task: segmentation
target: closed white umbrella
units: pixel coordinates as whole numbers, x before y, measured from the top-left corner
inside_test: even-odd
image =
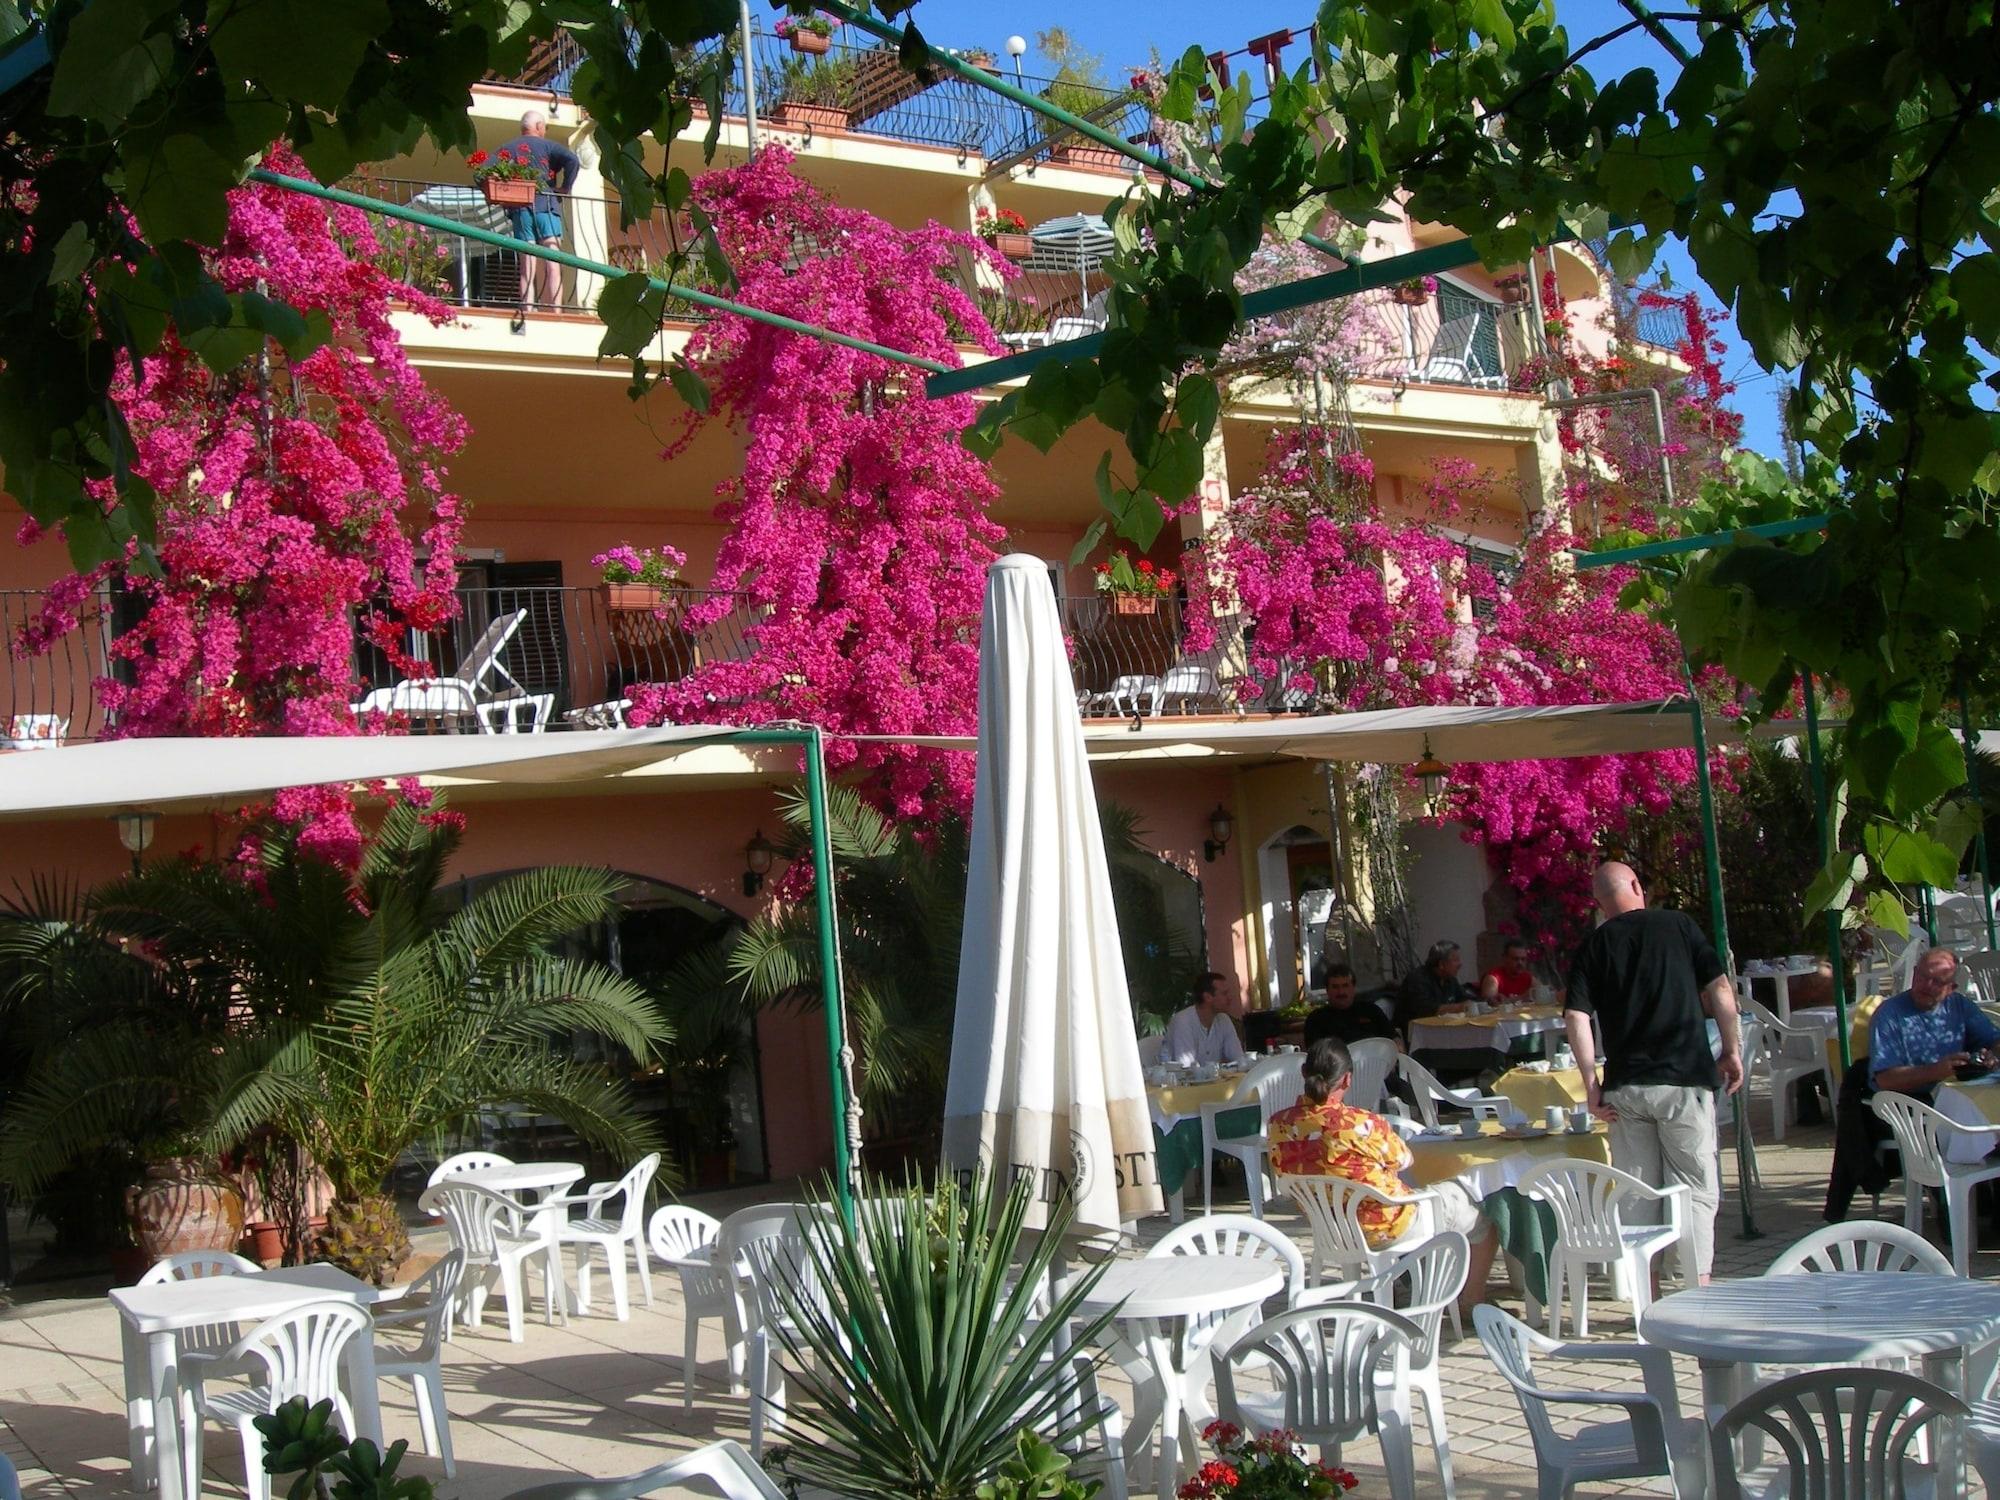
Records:
[[[1116,1233],[1122,1223],[1161,1209],[1154,1148],[1098,813],[1066,651],[1044,562],[1016,554],[991,565],[982,621],[977,774],[955,1027],[944,1120],[944,1163],[962,1175],[984,1165],[1001,1195],[1022,1176],[1035,1184],[1029,1228],[1045,1227],[1050,1209],[1065,1194],[1072,1200],[1078,1233]]]

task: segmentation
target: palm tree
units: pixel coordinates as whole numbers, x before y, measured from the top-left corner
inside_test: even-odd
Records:
[[[330,1236],[352,1265],[374,1274],[397,1261],[407,1242],[382,1186],[397,1157],[415,1142],[465,1124],[484,1108],[515,1105],[563,1119],[594,1147],[626,1158],[656,1147],[656,1128],[636,1113],[629,1089],[598,1066],[575,1059],[565,1044],[577,1033],[608,1039],[644,1063],[669,1034],[659,1008],[643,989],[605,966],[555,951],[561,938],[614,917],[620,878],[607,870],[542,868],[500,881],[454,911],[437,888],[460,837],[456,818],[400,804],[390,810],[353,879],[301,852],[290,834],[269,836],[248,876],[211,865],[164,865],[96,893],[81,920],[19,932],[0,951],[14,954],[15,1004],[48,1004],[71,1021],[53,1025],[0,1129],[0,1174],[27,1190],[93,1147],[171,1118],[217,1154],[268,1128],[297,1142],[333,1186]],[[20,962],[30,941],[94,952],[120,943],[145,956],[140,990],[195,998],[187,1025],[162,1024],[163,1006],[89,1025],[90,1001],[50,966]]]

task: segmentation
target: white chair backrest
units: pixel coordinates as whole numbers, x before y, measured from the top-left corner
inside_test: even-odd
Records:
[[[816,1287],[809,1236],[810,1227],[820,1211],[815,1205],[785,1203],[740,1210],[723,1221],[718,1231],[716,1258],[731,1269],[750,1295],[747,1309],[752,1327],[767,1323],[775,1325],[785,1320],[784,1305],[777,1290],[779,1278],[788,1278],[797,1291],[811,1296]]]
[[[350,1300],[328,1300],[307,1303],[263,1322],[237,1340],[222,1357],[225,1363],[261,1363],[266,1375],[265,1388],[271,1411],[294,1397],[303,1397],[309,1406],[332,1397],[344,1413],[347,1404],[341,1394],[340,1364],[348,1342],[357,1335],[368,1336],[372,1325],[369,1314]]]
[[[1455,1305],[1464,1288],[1469,1270],[1470,1245],[1466,1236],[1453,1230],[1435,1235],[1388,1264],[1367,1284],[1371,1298],[1388,1291],[1384,1303],[1394,1306],[1419,1329],[1419,1339],[1412,1352],[1412,1362],[1419,1367],[1430,1364],[1438,1355],[1443,1314]],[[1398,1296],[1398,1287],[1407,1288]]]
[[[1961,950],[1981,945],[1985,942],[1984,920],[1979,902],[1970,896],[1954,895],[1937,903],[1936,914],[1939,945]]]
[[[1163,695],[1215,694],[1217,688],[1217,680],[1212,669],[1204,665],[1189,663],[1177,663],[1166,670],[1161,679],[1160,690]]]
[[[170,1255],[153,1264],[140,1278],[137,1284],[143,1286],[223,1275],[254,1274],[262,1269],[257,1263],[227,1251],[197,1250]]]
[[[523,609],[496,615],[480,636],[470,644],[460,660],[456,677],[477,687],[485,677],[500,667],[501,658],[508,644],[526,619],[527,611]]]
[[[1362,1183],[1334,1176],[1285,1175],[1278,1179],[1300,1205],[1311,1228],[1317,1259],[1339,1265],[1368,1265],[1368,1257],[1374,1252],[1358,1218],[1365,1203],[1395,1205],[1400,1201]]]
[[[1548,1203],[1557,1218],[1560,1239],[1566,1247],[1594,1258],[1614,1259],[1624,1252],[1620,1203],[1632,1199],[1656,1196],[1642,1180],[1611,1166],[1580,1159],[1564,1159],[1543,1164],[1529,1172],[1518,1184],[1518,1190],[1527,1198]]]
[[[1943,1187],[1945,1179],[1941,1133],[1948,1134],[1949,1123],[1938,1111],[1909,1096],[1882,1089],[1870,1098],[1870,1107],[1890,1128],[1895,1137],[1906,1179],[1914,1185]]]
[[[1288,1305],[1305,1286],[1306,1266],[1299,1248],[1283,1230],[1249,1215],[1225,1214],[1197,1217],[1172,1229],[1147,1252],[1147,1258],[1200,1255],[1233,1257],[1250,1261],[1270,1261],[1282,1266],[1286,1279],[1285,1299]]]
[[[1267,1361],[1283,1400],[1283,1427],[1303,1443],[1332,1446],[1358,1435],[1376,1422],[1376,1376],[1421,1342],[1417,1326],[1399,1313],[1362,1301],[1339,1301],[1284,1312],[1246,1331],[1216,1363],[1222,1417],[1250,1430],[1234,1391],[1237,1367],[1255,1355]]]
[[[1920,930],[1912,935],[1892,962],[1894,990],[1899,991],[1910,987],[1916,963],[1931,946],[1928,937]]]
[[[1165,1039],[1164,1032],[1138,1038],[1137,1045],[1141,1068],[1156,1066],[1159,1062]]]
[[[419,1208],[443,1216],[452,1245],[464,1251],[470,1264],[490,1264],[495,1259],[497,1238],[522,1239],[524,1211],[516,1201],[476,1185],[448,1179],[425,1190],[419,1200]]]
[[[1352,1079],[1344,1097],[1344,1102],[1353,1107],[1374,1112],[1380,1111],[1386,1081],[1396,1062],[1397,1050],[1394,1043],[1385,1039],[1369,1038],[1354,1042],[1349,1048],[1352,1065]]]
[[[1744,1062],[1746,1071],[1762,1066],[1765,1061],[1764,1053],[1767,1037],[1763,1020],[1756,1010],[1746,1010],[1739,1012],[1738,1020],[1740,1055]]]
[[[449,1315],[459,1290],[467,1259],[464,1250],[454,1247],[406,1288],[403,1297],[382,1307],[385,1312],[425,1309],[428,1315],[420,1322],[415,1320],[401,1326],[421,1328],[421,1337],[413,1356],[419,1361],[437,1359]]]
[[[1533,1365],[1533,1351],[1540,1341],[1533,1328],[1493,1304],[1481,1304],[1473,1309],[1475,1329],[1488,1357],[1514,1390],[1537,1454],[1551,1450],[1557,1438],[1546,1404],[1551,1394],[1536,1384]]]
[[[489,1152],[469,1151],[456,1154],[440,1162],[428,1179],[427,1186],[434,1186],[443,1181],[470,1171],[514,1165],[509,1158]]]
[[[1232,1102],[1246,1104],[1255,1102],[1260,1105],[1263,1124],[1267,1126],[1273,1114],[1298,1102],[1303,1092],[1303,1054],[1287,1054],[1262,1060],[1252,1065],[1239,1084]]]
[[[1719,1500],[1737,1500],[1744,1493],[1734,1460],[1735,1440],[1749,1428],[1763,1434],[1781,1466],[1781,1491],[1795,1496],[1866,1497],[1870,1500],[1901,1500],[1908,1493],[1906,1463],[1914,1447],[1944,1421],[1962,1421],[1969,1413],[1964,1401],[1941,1387],[1899,1370],[1840,1367],[1802,1372],[1760,1388],[1721,1415],[1710,1431]]]
[[[1774,1260],[1764,1275],[1842,1272],[1928,1272],[1947,1276],[1955,1274],[1948,1258],[1921,1236],[1900,1225],[1870,1220],[1828,1224],[1797,1241]]]
[[[722,1222],[703,1212],[681,1205],[667,1205],[655,1211],[648,1224],[648,1245],[655,1259],[679,1266],[688,1294],[700,1298],[712,1298],[726,1294],[732,1282],[717,1243]],[[707,1270],[689,1262],[689,1258],[705,1246],[712,1250]]]
[[[1960,960],[1959,988],[1963,990],[1970,984],[1982,1006],[2000,1003],[2000,953],[1987,952],[1962,953]]]
[[[661,1153],[654,1152],[641,1159],[619,1180],[615,1192],[624,1198],[620,1216],[621,1233],[636,1239],[644,1230],[644,1211],[648,1190],[661,1162]]]

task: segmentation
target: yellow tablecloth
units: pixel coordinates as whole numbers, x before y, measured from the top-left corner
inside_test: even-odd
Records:
[[[1577,1069],[1538,1071],[1518,1067],[1502,1075],[1493,1085],[1493,1091],[1511,1102],[1532,1120],[1540,1120],[1548,1106],[1555,1105],[1567,1111],[1586,1102],[1581,1072]]]
[[[1226,1103],[1234,1097],[1242,1079],[1241,1074],[1230,1074],[1206,1083],[1185,1083],[1147,1088],[1147,1098],[1156,1121],[1198,1116],[1205,1105]]]
[[[1590,1134],[1547,1135],[1538,1129],[1525,1138],[1506,1138],[1494,1122],[1487,1122],[1483,1136],[1470,1140],[1417,1140],[1410,1143],[1414,1163],[1406,1175],[1417,1187],[1455,1180],[1461,1182],[1477,1200],[1503,1187],[1511,1187],[1536,1166],[1545,1161],[1567,1157],[1592,1160],[1610,1165],[1607,1127],[1597,1122]]]
[[[1868,1057],[1870,1049],[1870,1023],[1873,1013],[1884,997],[1878,994],[1864,997],[1848,1007],[1850,1054],[1857,1062]],[[1837,1082],[1842,1076],[1837,1030],[1830,1030],[1826,1039],[1826,1047],[1830,1076]]]
[[[1983,1083],[1965,1084],[1949,1080],[1940,1086],[1939,1109],[1950,1118],[1955,1118],[1969,1124],[1964,1112],[1946,1108],[1943,1096],[1948,1094],[1963,1102],[1987,1124],[2000,1124],[2000,1083]]]

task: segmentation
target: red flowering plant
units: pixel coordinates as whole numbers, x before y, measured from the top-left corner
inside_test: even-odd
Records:
[[[991,243],[1004,234],[1024,234],[1029,232],[1029,225],[1024,216],[1017,211],[1004,208],[995,210],[980,206],[976,214],[976,231],[982,240]]]
[[[1292,1432],[1276,1429],[1252,1438],[1230,1423],[1217,1420],[1204,1427],[1203,1437],[1215,1450],[1218,1457],[1205,1463],[1177,1492],[1181,1500],[1289,1500],[1293,1497],[1333,1497],[1358,1487],[1357,1477],[1347,1470],[1309,1460]]]
[[[473,152],[466,160],[475,181],[498,180],[530,180],[540,182],[548,175],[525,146],[513,152],[504,147],[490,153],[483,150]]]
[[[1107,561],[1097,565],[1094,581],[1098,591],[1105,594],[1156,598],[1171,597],[1178,577],[1173,571],[1158,568],[1150,559],[1133,560],[1125,549],[1118,549]]]

